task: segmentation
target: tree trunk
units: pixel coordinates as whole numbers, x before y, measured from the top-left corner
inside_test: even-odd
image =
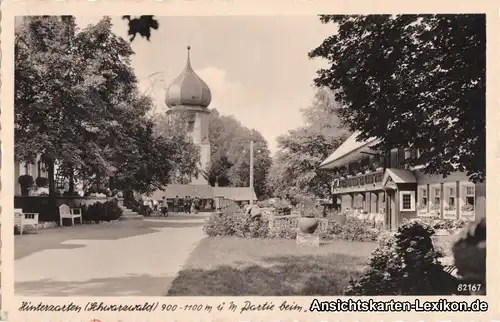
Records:
[[[69,173],[69,186],[68,191],[71,196],[75,191],[74,171],[73,167],[71,167]]]
[[[55,196],[56,189],[55,184],[55,163],[53,159],[50,159],[46,161],[47,167],[48,178],[49,192],[49,196]]]

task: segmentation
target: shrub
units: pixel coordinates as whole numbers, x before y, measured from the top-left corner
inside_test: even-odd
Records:
[[[239,237],[252,238],[264,238],[268,237],[269,233],[269,222],[267,218],[261,216],[252,218],[249,216],[240,214],[236,214],[234,217],[235,231],[235,235]]]
[[[395,236],[386,235],[379,240],[380,245],[371,255],[364,273],[358,281],[351,280],[345,291],[346,295],[451,295],[456,285],[456,279],[445,272],[438,260],[438,256],[433,247],[431,237],[434,233],[433,228],[425,224],[416,222],[407,222],[400,226]]]
[[[486,219],[483,218],[473,223],[470,223],[468,227],[461,232],[460,237],[453,246],[452,250],[455,263],[458,270],[458,274],[463,278],[464,282],[472,284],[482,284],[480,290],[476,291],[473,290],[473,293],[485,295],[486,289]]]
[[[224,236],[231,236],[235,235],[236,231],[236,225],[235,214],[228,214],[223,212],[221,213],[216,213],[210,216],[203,226],[203,230],[209,237]]]
[[[104,213],[102,217],[102,221],[108,221],[117,220],[122,216],[123,212],[123,210],[118,206],[118,202],[114,200],[109,200],[111,201],[108,201],[103,204],[104,208]]]
[[[102,221],[108,221],[117,220],[123,213],[122,209],[118,205],[116,201],[108,201],[104,203],[97,203],[87,206],[82,207],[82,216],[83,221],[88,222],[92,222],[99,223]]]
[[[278,199],[274,204],[274,209],[277,214],[282,215],[290,215],[292,207],[289,201],[281,199]]]
[[[355,217],[348,217],[345,224],[341,226],[341,230],[338,236],[341,239],[349,241],[363,241],[361,242],[369,241],[373,241],[377,240],[379,230],[372,227],[369,223],[359,219]]]
[[[468,223],[468,221],[463,219],[455,220],[450,219],[430,218],[426,218],[421,220],[421,221],[435,229],[454,230],[461,229],[465,227]]]
[[[39,187],[47,187],[49,182],[48,178],[44,177],[37,177],[35,181],[36,186]]]
[[[132,198],[125,201],[124,200],[124,205],[128,208],[135,212],[139,213],[137,214],[147,217],[152,215],[153,209],[150,207],[145,205],[141,202],[135,199],[136,198]]]
[[[269,234],[269,223],[267,218],[260,216],[252,218],[242,213],[241,209],[236,205],[231,205],[222,211],[224,212],[214,214],[207,220],[203,228],[204,232],[210,237],[221,236],[236,236],[248,238],[266,238]]]

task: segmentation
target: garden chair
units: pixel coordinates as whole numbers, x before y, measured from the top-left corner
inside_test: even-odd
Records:
[[[19,227],[19,232],[22,236],[24,229],[25,226],[34,226],[36,230],[37,233],[38,231],[39,219],[39,214],[37,213],[24,213],[22,209],[18,208],[14,209],[14,225]]]
[[[81,224],[83,223],[82,218],[82,213],[80,208],[71,208],[64,204],[59,207],[60,219],[60,226],[62,227],[64,218],[71,219],[72,225],[73,227],[75,224],[75,219],[79,218]]]

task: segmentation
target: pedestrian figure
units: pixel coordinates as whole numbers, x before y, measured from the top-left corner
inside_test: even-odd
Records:
[[[187,213],[191,213],[190,208],[192,204],[192,199],[189,197],[191,196],[187,196],[185,200],[184,209],[185,212]]]
[[[196,198],[193,201],[193,210],[194,214],[197,214],[199,210],[199,205],[200,201],[198,197],[194,197]]]
[[[162,201],[162,205],[161,209],[162,211],[162,215],[166,217],[168,216],[168,202],[165,196],[164,196]]]
[[[178,206],[179,208],[179,198],[177,195],[174,200],[173,210],[174,212],[178,212],[179,211]]]

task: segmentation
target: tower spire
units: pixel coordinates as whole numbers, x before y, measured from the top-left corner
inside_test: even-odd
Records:
[[[186,69],[187,69],[191,70],[192,68],[190,60],[190,53],[191,47],[188,43],[187,48],[187,58]]]

